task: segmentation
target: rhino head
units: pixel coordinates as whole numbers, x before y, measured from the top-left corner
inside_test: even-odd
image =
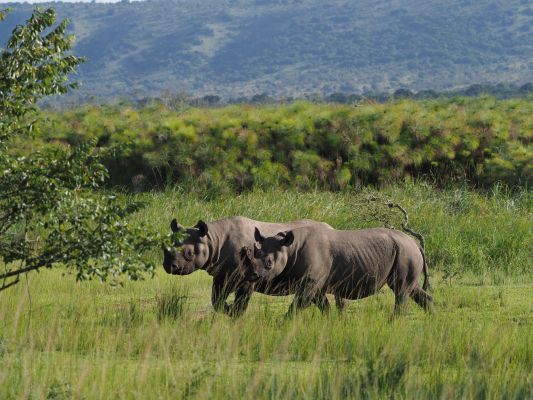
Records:
[[[246,281],[251,282],[255,282],[260,278],[257,272],[260,267],[258,264],[259,262],[254,256],[254,249],[244,245],[240,252],[240,263],[239,270],[241,277]]]
[[[274,236],[270,237],[263,237],[258,228],[255,228],[255,240],[253,252],[249,251],[243,263],[245,267],[244,278],[250,281],[257,280],[263,278],[267,280],[271,279],[280,274],[285,268],[287,261],[287,250],[294,240],[294,236],[292,231],[280,232]]]
[[[208,227],[206,223],[200,220],[194,227],[186,229],[177,223],[176,219],[173,219],[170,226],[174,233],[183,232],[185,235],[183,240],[174,243],[173,248],[163,248],[164,254],[163,267],[167,273],[175,275],[186,275],[191,273],[198,269],[202,268],[207,264],[209,257],[209,248],[207,244]]]

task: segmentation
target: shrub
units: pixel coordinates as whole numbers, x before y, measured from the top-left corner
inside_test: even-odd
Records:
[[[348,185],[384,184],[415,178],[426,178],[443,187],[453,181],[465,181],[473,187],[489,187],[498,182],[511,186],[530,187],[533,183],[531,169],[533,150],[533,131],[532,127],[533,101],[526,99],[496,100],[488,97],[474,99],[466,98],[427,100],[404,99],[383,104],[365,103],[356,106],[305,103],[271,106],[233,106],[221,108],[193,109],[178,113],[162,105],[145,107],[135,110],[125,105],[99,107],[89,106],[67,111],[47,112],[48,121],[39,126],[31,147],[55,146],[60,142],[74,143],[95,137],[102,148],[117,148],[105,162],[110,171],[113,183],[129,184],[132,176],[143,174],[150,177],[155,184],[198,182],[213,187],[225,187],[229,190],[243,190],[277,184],[307,188],[339,189]],[[153,179],[153,171],[167,179]],[[28,151],[27,143],[19,152]],[[275,180],[273,174],[280,174]]]

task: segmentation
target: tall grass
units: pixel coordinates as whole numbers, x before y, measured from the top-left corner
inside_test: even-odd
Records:
[[[531,395],[533,354],[532,284],[485,286],[436,282],[432,291],[436,301],[435,313],[427,315],[412,302],[409,315],[389,323],[394,297],[386,290],[371,298],[351,303],[344,315],[323,316],[315,309],[307,310],[293,320],[284,321],[283,316],[291,298],[273,298],[256,294],[246,314],[237,321],[213,313],[209,301],[209,280],[204,273],[178,278],[159,274],[155,279],[114,289],[95,283],[76,284],[56,271],[47,271],[31,278],[30,289],[34,296],[30,315],[26,288],[20,287],[8,293],[2,300],[0,311],[4,316],[16,314],[16,318],[3,318],[0,336],[3,348],[0,378],[2,398],[38,397],[68,389],[69,398],[178,398],[182,397],[213,398],[239,397],[256,398],[362,397],[369,398],[397,397],[450,398],[527,398]],[[190,291],[185,312],[161,320],[158,299],[159,292],[178,282]],[[129,307],[132,298],[137,299],[143,319],[115,318],[117,309]]]
[[[423,185],[390,188],[383,193],[401,202],[410,212],[412,226],[426,234],[432,279],[432,294],[436,301],[434,312],[428,315],[411,302],[408,315],[390,322],[394,299],[389,288],[365,300],[351,302],[345,312],[323,316],[313,306],[289,321],[282,318],[292,298],[254,295],[245,316],[236,320],[214,313],[210,302],[210,277],[203,271],[184,277],[169,276],[160,268],[154,278],[114,288],[95,282],[76,283],[73,276],[64,276],[62,270],[42,271],[0,296],[0,399],[15,398],[154,398],[452,398],[527,399],[533,397],[533,288],[531,257],[526,257],[532,243],[531,218],[532,206],[529,194],[494,193],[484,196],[463,190],[435,191]],[[173,215],[188,226],[200,218],[207,221],[236,214],[267,220],[287,220],[306,217],[324,220],[339,228],[356,228],[374,224],[366,221],[367,210],[355,193],[309,193],[272,191],[208,200],[176,191],[145,196],[149,206],[136,217],[136,223],[165,230]],[[454,261],[461,274],[451,279],[443,279],[449,259]],[[159,251],[151,255],[160,260]]]
[[[506,276],[533,273],[533,195],[531,191],[509,192],[496,185],[489,193],[482,194],[465,188],[437,190],[426,184],[407,184],[382,189],[378,195],[401,203],[409,213],[411,227],[425,235],[426,239],[426,250],[431,269],[444,272],[454,276],[473,272],[481,279],[502,279]],[[337,229],[357,229],[374,226],[384,226],[381,222],[372,220],[372,211],[378,206],[367,204],[368,192],[348,191],[337,193],[319,191],[307,193],[277,190],[249,192],[238,196],[226,195],[213,198],[197,193],[182,192],[179,187],[174,190],[144,195],[148,205],[138,216],[137,222],[161,230],[168,230],[171,219],[175,217],[183,225],[192,227],[200,218],[206,222],[235,215],[241,215],[265,221],[285,221],[306,218],[327,222]],[[394,225],[399,228],[402,218],[402,213],[391,211],[382,203],[377,204],[382,204],[380,212]]]

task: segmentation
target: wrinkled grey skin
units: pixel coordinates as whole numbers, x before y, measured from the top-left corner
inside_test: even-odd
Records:
[[[237,216],[212,222],[208,224],[200,220],[195,227],[186,229],[186,238],[180,243],[175,243],[175,248],[170,251],[164,248],[164,258],[163,265],[166,272],[175,275],[187,275],[199,269],[203,269],[213,276],[212,301],[215,310],[225,312],[234,316],[240,315],[246,308],[254,288],[262,293],[273,295],[284,295],[291,294],[281,288],[275,291],[257,281],[257,283],[242,279],[242,271],[238,268],[242,265],[241,254],[242,247],[253,245],[254,230],[257,227],[269,235],[303,226],[313,226],[328,230],[332,229],[328,224],[309,220],[302,220],[285,223],[272,223],[257,221],[243,217]],[[234,305],[230,307],[226,302],[230,292],[236,292]],[[185,230],[174,219],[171,224],[171,229],[175,232]],[[341,307],[343,302],[339,300]]]
[[[323,311],[330,309],[325,293],[330,293],[345,299],[360,299],[374,294],[386,284],[395,292],[395,315],[404,311],[409,296],[424,309],[429,310],[433,299],[426,291],[428,284],[427,267],[422,249],[411,237],[397,230],[381,228],[349,231],[326,229],[319,227],[303,227],[268,237],[259,228],[255,230],[255,239],[253,260],[247,260],[244,277],[250,281],[261,278],[273,290],[284,290],[297,293],[289,311],[289,315],[314,303]],[[422,271],[425,276],[423,287],[419,286],[419,278]]]

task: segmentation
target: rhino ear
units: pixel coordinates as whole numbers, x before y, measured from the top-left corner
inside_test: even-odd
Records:
[[[265,239],[261,234],[258,228],[256,226],[254,233],[254,237],[257,243],[262,243]]]
[[[196,228],[198,228],[200,235],[200,237],[203,237],[207,235],[208,231],[208,227],[206,223],[203,221],[201,220],[200,219],[196,225]]]
[[[181,230],[182,228],[182,226],[178,224],[176,219],[174,218],[171,222],[170,226],[172,231],[173,232],[175,233]]]
[[[241,258],[241,259],[245,259],[252,260],[253,256],[253,250],[249,247],[248,246],[244,246],[241,250],[240,254]]]
[[[292,231],[288,231],[287,233],[286,231],[284,238],[280,240],[280,244],[283,246],[289,246],[293,243],[294,239],[294,235]]]

